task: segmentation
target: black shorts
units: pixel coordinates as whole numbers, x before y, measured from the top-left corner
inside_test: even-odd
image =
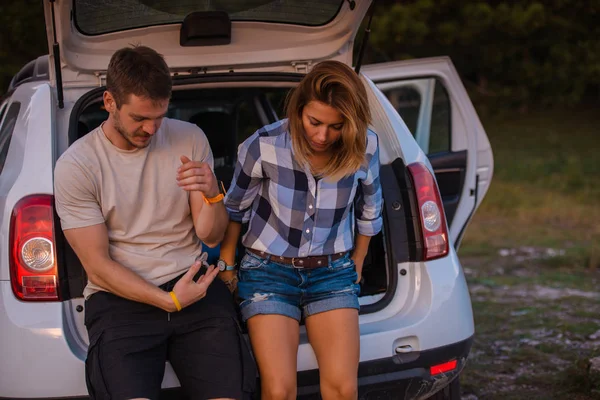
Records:
[[[170,362],[180,382],[184,393],[191,399],[205,399],[222,398],[247,399],[254,390],[257,376],[255,364],[249,346],[241,332],[231,294],[221,280],[215,279],[204,298],[176,313],[169,313],[153,306],[128,300],[106,292],[95,293],[85,303],[85,321],[90,340],[86,365],[86,380],[89,393],[92,399],[103,400],[120,400],[138,397],[158,400],[166,362]],[[178,278],[160,287],[167,291],[171,290]]]

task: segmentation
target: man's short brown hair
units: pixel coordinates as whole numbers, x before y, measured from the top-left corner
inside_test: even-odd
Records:
[[[112,94],[118,108],[127,101],[130,94],[158,101],[171,98],[172,82],[169,69],[162,55],[147,46],[134,46],[120,49],[113,54],[108,67],[106,88]]]

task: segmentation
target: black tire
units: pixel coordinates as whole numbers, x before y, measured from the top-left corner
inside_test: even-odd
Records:
[[[441,390],[432,396],[427,399],[429,400],[461,400],[460,388],[460,384],[459,377],[456,377],[453,381]]]

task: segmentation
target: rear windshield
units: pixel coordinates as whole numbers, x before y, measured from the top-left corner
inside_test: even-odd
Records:
[[[336,16],[345,0],[165,0],[74,0],[74,8],[75,24],[81,33],[88,35],[97,35],[112,32],[157,25],[178,23],[182,22],[185,16],[194,11],[224,11],[228,13],[232,21],[255,21],[315,26],[324,25],[330,21]]]

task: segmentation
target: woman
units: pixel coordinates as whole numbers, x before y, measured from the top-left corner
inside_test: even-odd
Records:
[[[296,370],[300,319],[304,316],[309,339],[319,364],[321,394],[324,399],[356,399],[359,356],[358,294],[360,277],[370,238],[381,230],[381,194],[377,137],[367,129],[370,119],[366,90],[355,72],[342,62],[326,61],[315,66],[291,93],[287,102],[287,118],[260,129],[239,147],[237,164],[233,180],[225,201],[231,220],[221,250],[221,259],[230,266],[234,263],[236,246],[243,222],[250,223],[242,241],[247,251],[240,264],[238,291],[242,316],[247,326],[260,373],[262,399],[296,399]],[[222,280],[231,280],[235,272],[223,272]]]

